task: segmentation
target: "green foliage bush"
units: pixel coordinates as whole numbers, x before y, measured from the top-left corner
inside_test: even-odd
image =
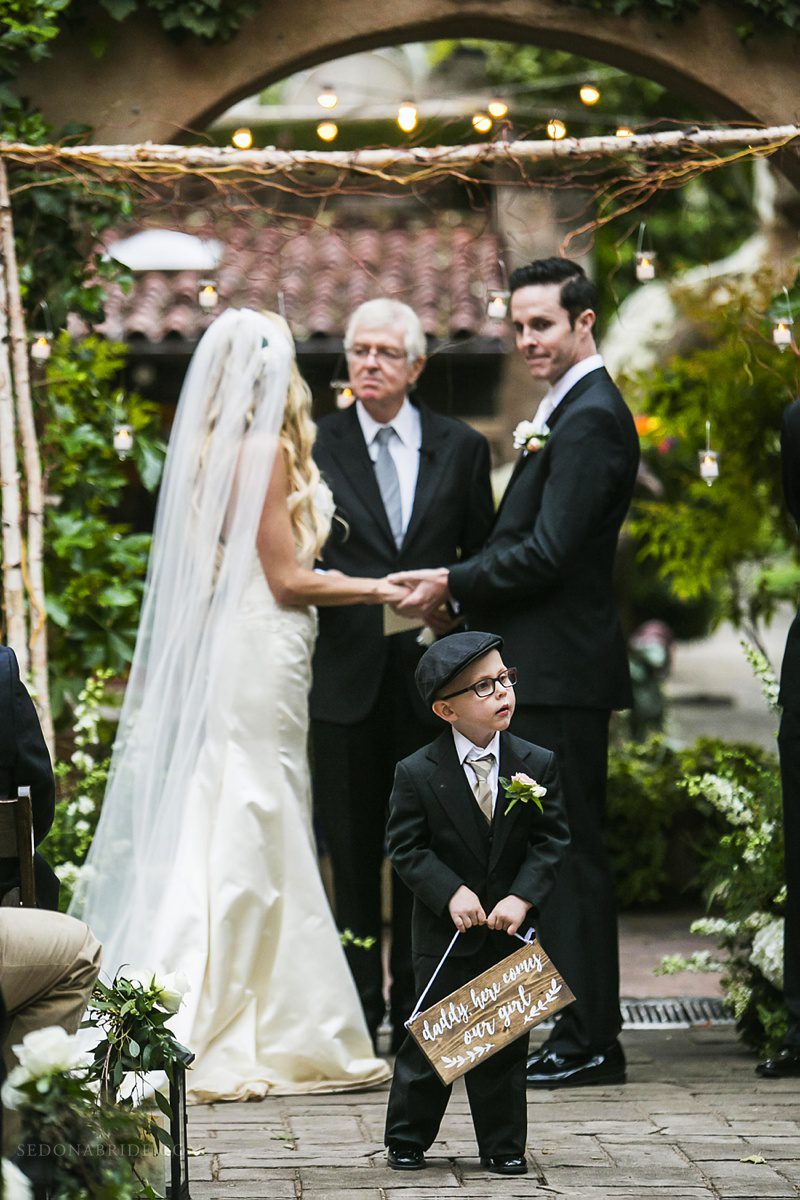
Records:
[[[160,414],[156,406],[117,388],[117,380],[124,361],[124,347],[93,336],[76,343],[62,333],[48,363],[41,402],[45,415],[40,440],[48,502],[45,525],[45,578],[50,629],[50,651],[54,677],[53,714],[59,715],[65,690],[75,697],[87,672],[106,667],[116,673],[124,671],[132,658],[151,535],[134,532],[114,516],[123,492],[136,477],[151,491],[158,485],[164,452],[159,437]],[[121,463],[112,445],[114,425],[122,416],[135,430],[131,462]]]
[[[652,561],[679,600],[715,595],[722,599],[716,617],[727,617],[758,641],[758,623],[769,620],[779,600],[793,597],[794,576],[773,569],[788,558],[797,538],[782,501],[779,445],[782,408],[798,393],[798,359],[792,354],[780,355],[772,344],[769,324],[764,320],[775,285],[763,278],[745,292],[726,285],[724,300],[711,294],[674,295],[701,343],[697,349],[622,384],[632,408],[650,418],[642,439],[644,457],[665,488],[662,498],[636,498],[631,512],[630,529],[639,542],[639,557]],[[711,488],[699,477],[697,454],[706,442],[706,419],[711,421],[711,444],[719,453],[720,477]]]
[[[607,12],[623,16],[640,11],[650,17],[675,21],[697,12],[701,5],[701,0],[570,0],[573,4],[599,12]],[[748,12],[754,13],[757,20],[765,24],[778,23],[793,29],[800,29],[800,5],[794,0],[740,0],[740,4],[728,6],[734,10],[732,16],[746,16]],[[747,37],[753,30],[752,23],[739,21],[736,26],[740,36]]]

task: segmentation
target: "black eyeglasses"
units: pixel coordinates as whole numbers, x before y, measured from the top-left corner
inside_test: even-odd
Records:
[[[516,684],[518,676],[517,668],[508,668],[495,678],[487,678],[481,679],[467,687],[440,697],[439,699],[446,700],[471,691],[479,698],[487,698],[494,695],[498,683],[504,689],[513,688]]]

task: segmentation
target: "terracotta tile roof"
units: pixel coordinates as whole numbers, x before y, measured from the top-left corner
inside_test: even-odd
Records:
[[[255,227],[242,223],[223,232],[210,228],[190,232],[222,239],[225,249],[216,277],[223,306],[277,309],[281,291],[286,314],[297,340],[342,336],[348,316],[360,302],[380,295],[403,300],[416,310],[427,334],[440,339],[502,336],[503,330],[486,317],[486,287],[500,287],[499,249],[497,235],[451,212],[429,226],[398,228],[303,226],[298,232],[276,224]],[[167,339],[196,340],[214,317],[197,305],[198,272],[149,272],[137,274],[134,288],[126,295],[118,285],[109,285],[105,320],[99,332],[116,339],[142,339],[156,344]]]

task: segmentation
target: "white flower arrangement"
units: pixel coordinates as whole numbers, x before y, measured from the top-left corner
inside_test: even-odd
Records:
[[[744,826],[752,824],[753,818],[753,795],[748,789],[719,774],[705,773],[697,779],[689,779],[687,788],[692,796],[700,795],[707,799],[727,820],[730,824]]]
[[[60,1026],[49,1026],[28,1033],[21,1043],[11,1047],[18,1058],[18,1065],[11,1070],[2,1090],[2,1102],[7,1108],[16,1109],[22,1098],[19,1088],[26,1083],[39,1080],[45,1081],[49,1076],[89,1068],[92,1056],[83,1048],[77,1035],[70,1035]]]

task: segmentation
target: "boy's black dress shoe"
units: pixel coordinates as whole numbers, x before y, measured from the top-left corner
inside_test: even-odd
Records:
[[[562,1056],[550,1050],[532,1055],[528,1062],[527,1087],[548,1088],[623,1084],[626,1079],[626,1066],[624,1053],[620,1044],[616,1042],[602,1051],[589,1056]]]
[[[800,1076],[800,1047],[796,1048],[784,1048],[773,1058],[768,1059],[756,1066],[755,1071],[759,1076],[767,1078],[787,1078]]]
[[[528,1173],[528,1166],[524,1156],[499,1155],[488,1157],[481,1156],[481,1164],[491,1173],[501,1175],[523,1175]]]
[[[406,1144],[396,1144],[388,1147],[387,1156],[387,1161],[390,1168],[400,1171],[423,1170],[427,1165],[425,1160],[424,1151],[418,1147]]]

